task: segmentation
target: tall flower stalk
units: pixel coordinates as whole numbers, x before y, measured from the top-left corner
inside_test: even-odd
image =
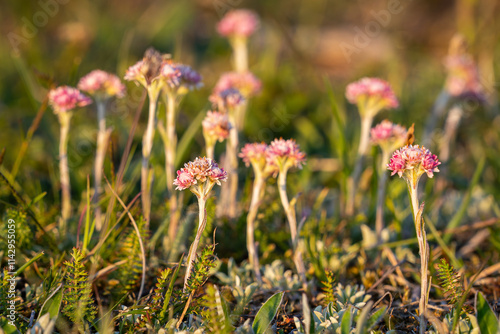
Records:
[[[52,106],[54,113],[58,118],[60,125],[59,163],[62,202],[61,209],[60,231],[61,235],[65,234],[67,222],[71,215],[71,191],[67,149],[69,137],[70,123],[73,113],[73,109],[85,106],[91,103],[91,99],[81,93],[78,89],[67,86],[62,86],[50,91],[48,96],[50,105]]]
[[[237,110],[246,102],[238,89],[234,88],[228,88],[220,91],[216,90],[210,97],[212,104],[218,108],[219,112],[227,115],[228,120],[231,125],[228,139],[226,143],[226,157],[224,165],[228,173],[229,183],[222,187],[221,202],[220,208],[224,209],[222,214],[224,214],[233,219],[236,215],[237,208],[236,205],[237,201],[238,179],[238,163],[237,154],[239,146],[239,140],[238,129],[236,126],[237,121],[236,116]]]
[[[214,158],[214,151],[216,142],[222,142],[229,137],[232,127],[229,122],[228,115],[224,113],[215,111],[208,111],[206,116],[202,122],[203,133],[205,141],[207,157],[213,160]]]
[[[151,207],[152,189],[154,174],[150,162],[153,145],[155,131],[157,102],[163,83],[161,79],[161,69],[163,61],[162,55],[157,51],[151,48],[146,51],[143,59],[128,69],[124,78],[129,81],[133,81],[142,85],[147,90],[149,102],[149,108],[147,125],[146,130],[143,136],[142,145],[142,153],[143,157],[141,171],[141,192],[143,215],[147,225],[149,227],[151,212]]]
[[[429,178],[433,178],[434,172],[439,172],[438,166],[441,165],[437,157],[424,147],[420,147],[417,145],[408,145],[394,152],[387,166],[388,170],[392,171],[391,175],[397,174],[407,182],[407,186],[419,247],[419,253],[421,261],[421,294],[419,304],[420,326],[420,333],[424,334],[426,329],[426,322],[425,315],[427,307],[430,286],[428,273],[429,251],[429,246],[427,242],[424,221],[422,217],[424,205],[419,206],[418,195],[418,183],[421,176],[425,173]]]
[[[297,223],[295,208],[289,201],[286,189],[286,184],[287,174],[290,168],[295,167],[301,169],[305,161],[305,153],[301,152],[294,140],[275,139],[269,146],[266,151],[266,157],[267,163],[275,166],[278,170],[278,188],[282,204],[286,214],[290,229],[293,252],[293,257],[295,265],[305,291],[307,291],[306,271],[302,255],[302,248],[300,244],[299,233],[299,227]]]
[[[257,280],[261,285],[262,281],[258,253],[254,235],[255,227],[255,222],[261,201],[266,180],[269,176],[278,172],[277,166],[266,161],[266,157],[267,145],[263,143],[254,143],[250,144],[246,144],[242,149],[238,157],[242,158],[246,166],[252,165],[254,173],[254,181],[250,205],[247,217],[247,236],[246,241],[249,260]]]
[[[206,210],[206,202],[214,185],[221,185],[221,181],[226,181],[227,177],[227,173],[221,168],[219,168],[216,162],[205,157],[202,158],[198,157],[195,161],[186,163],[177,173],[177,177],[173,182],[177,190],[181,190],[188,189],[197,196],[199,209],[199,222],[197,232],[194,240],[190,247],[187,262],[187,267],[184,282],[184,292],[190,276],[200,240],[207,223]]]
[[[355,197],[357,188],[357,184],[363,168],[363,161],[369,146],[369,137],[370,131],[374,117],[383,109],[388,109],[397,108],[399,103],[393,91],[388,82],[377,78],[363,78],[356,82],[349,84],[346,89],[346,97],[349,102],[357,105],[361,120],[361,128],[359,144],[357,152],[357,156],[353,172],[348,180],[346,206],[346,214],[351,217],[354,213]]]
[[[125,88],[118,77],[114,75],[101,70],[95,70],[81,78],[78,84],[78,88],[92,96],[94,98],[97,108],[98,130],[96,156],[94,166],[94,195],[93,199],[96,206],[95,212],[96,216],[96,222],[95,226],[98,231],[102,229],[102,215],[100,206],[98,204],[100,195],[102,191],[101,183],[102,179],[102,174],[106,150],[111,132],[111,128],[106,128],[106,106],[110,98],[114,96],[119,97],[123,97]]]
[[[161,71],[161,79],[164,83],[162,93],[162,97],[166,107],[165,114],[165,125],[158,123],[158,128],[164,144],[165,160],[165,172],[168,196],[170,214],[169,231],[168,235],[172,243],[176,239],[180,214],[177,195],[174,193],[173,182],[175,175],[175,163],[177,148],[176,119],[178,107],[183,97],[191,90],[201,87],[202,83],[200,74],[193,70],[190,66],[173,62],[170,58],[164,62]]]
[[[382,152],[381,163],[378,172],[378,184],[377,195],[376,218],[375,228],[378,241],[381,242],[381,237],[384,226],[383,216],[386,184],[388,175],[386,169],[387,164],[393,151],[405,144],[407,133],[406,128],[386,120],[385,120],[371,129],[371,140],[372,144],[380,146]]]
[[[253,11],[244,9],[236,10],[229,11],[217,25],[217,30],[220,35],[228,38],[233,50],[233,57],[234,67],[237,72],[246,72],[248,69],[248,37],[253,34],[259,25],[259,18]]]

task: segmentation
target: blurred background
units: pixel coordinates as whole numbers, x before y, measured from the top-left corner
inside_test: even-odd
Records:
[[[208,97],[219,76],[231,68],[231,48],[227,40],[216,33],[215,25],[229,9],[252,8],[261,18],[261,28],[250,39],[250,68],[263,82],[262,93],[251,101],[244,131],[244,141],[270,141],[276,137],[295,138],[310,159],[304,170],[290,176],[292,190],[312,194],[310,207],[323,186],[333,189],[341,187],[346,175],[337,145],[340,135],[332,109],[335,105],[345,131],[346,151],[355,153],[359,127],[359,117],[355,108],[345,101],[344,92],[347,84],[364,76],[376,76],[388,80],[393,86],[401,102],[399,110],[381,112],[375,122],[388,118],[407,127],[415,123],[416,144],[420,142],[425,122],[446,78],[443,62],[451,37],[458,32],[465,36],[481,73],[481,81],[490,103],[488,107],[475,109],[474,113],[466,115],[459,129],[449,168],[450,188],[459,190],[450,200],[450,216],[460,202],[481,157],[485,157],[486,165],[475,189],[478,201],[470,215],[478,218],[499,215],[500,172],[499,145],[500,120],[496,104],[500,25],[500,3],[495,0],[449,0],[329,1],[325,0],[255,1],[231,0],[164,1],[109,0],[105,1],[69,0],[6,1],[0,3],[2,37],[0,44],[0,148],[6,147],[2,168],[11,169],[51,84],[75,86],[81,77],[96,68],[116,73],[122,78],[127,68],[141,58],[145,50],[151,45],[163,53],[171,53],[175,60],[191,65],[203,75],[204,88],[189,94],[182,104],[178,124],[178,134],[181,139],[190,124],[200,121],[199,114],[209,109]],[[45,203],[58,200],[57,152],[59,131],[56,116],[48,109],[42,115],[17,173],[16,185],[31,197],[46,191]],[[91,176],[97,128],[94,105],[78,111],[73,119],[69,151],[74,199],[80,201],[86,188],[86,174]],[[111,106],[107,120],[114,128],[110,163],[118,164],[136,111],[142,98],[143,89],[127,82],[128,96]],[[182,153],[182,163],[203,153],[203,135],[199,131],[184,142],[187,147]],[[139,161],[141,136],[145,125],[146,112],[143,111],[134,142],[134,159]],[[160,171],[163,161],[163,149],[157,136],[154,158]],[[138,164],[133,164],[128,175],[138,185]],[[2,187],[5,196],[10,192]]]

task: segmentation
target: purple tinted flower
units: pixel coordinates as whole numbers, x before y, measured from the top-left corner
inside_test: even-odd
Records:
[[[241,95],[246,98],[252,97],[259,93],[262,85],[260,80],[258,79],[250,72],[241,73],[237,72],[225,72],[219,79],[214,89],[213,93],[218,94],[225,90],[232,88],[240,91]]]
[[[227,109],[231,109],[236,107],[243,103],[244,99],[239,90],[235,88],[229,88],[213,94],[208,98],[213,105],[218,107],[222,111],[226,111]]]

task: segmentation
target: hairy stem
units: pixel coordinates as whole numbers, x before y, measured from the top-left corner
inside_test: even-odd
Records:
[[[419,304],[420,326],[420,334],[425,334],[426,326],[425,314],[427,306],[428,279],[427,272],[429,255],[424,224],[420,221],[423,219],[418,213],[419,209],[418,194],[418,180],[407,180],[407,184],[411,205],[416,231],[418,241],[421,264],[420,273],[421,271],[421,294]]]
[[[386,185],[388,176],[388,172],[386,166],[390,156],[390,152],[386,150],[383,150],[382,158],[379,173],[379,180],[377,192],[376,222],[375,225],[378,242],[382,242],[381,237],[382,231],[384,227],[383,215],[384,211],[384,205]]]
[[[240,73],[248,71],[248,56],[247,37],[235,37],[230,40],[231,45],[233,50],[233,58],[235,70]]]
[[[187,287],[187,283],[190,276],[194,261],[195,261],[197,250],[202,234],[206,226],[206,210],[205,206],[207,202],[202,193],[198,197],[199,215],[199,223],[195,239],[192,244],[190,248],[187,260],[187,267],[185,276],[184,283],[183,291],[185,292]]]
[[[153,178],[153,170],[150,166],[150,159],[152,150],[155,131],[156,111],[156,105],[158,96],[158,92],[151,88],[148,89],[149,103],[149,110],[147,127],[143,137],[143,144],[142,151],[143,155],[141,173],[141,181],[142,201],[143,213],[146,223],[146,227],[149,227],[150,220],[151,202]]]
[[[172,245],[174,242],[177,234],[179,218],[178,211],[178,200],[177,195],[173,190],[173,183],[175,170],[175,160],[177,141],[177,136],[175,130],[175,126],[176,106],[177,98],[175,93],[168,93],[165,95],[166,103],[166,139],[164,143],[165,147],[165,169],[168,193],[169,197],[170,221],[168,231],[168,235]]]
[[[96,227],[97,231],[100,231],[102,226],[102,219],[101,209],[98,204],[99,202],[99,197],[102,192],[102,187],[101,185],[103,168],[105,157],[106,150],[110,133],[106,128],[105,109],[105,101],[99,100],[97,102],[98,128],[97,146],[95,162],[94,167],[94,197],[93,199],[96,206],[95,210],[96,216]]]
[[[286,189],[287,168],[282,168],[279,173],[278,180],[278,187],[281,201],[285,211],[289,225],[291,234],[292,244],[294,256],[293,256],[295,265],[303,286],[305,292],[307,289],[307,282],[305,272],[305,267],[302,256],[302,251],[300,250],[297,226],[297,222],[294,208],[290,205],[287,194]]]
[[[206,144],[206,148],[207,158],[214,160],[214,143],[208,143]]]
[[[257,215],[261,197],[262,189],[265,183],[265,179],[261,173],[256,173],[253,188],[251,201],[249,211],[247,217],[247,248],[249,256],[249,261],[254,271],[255,277],[260,285],[262,281],[258,256],[258,252],[255,241],[254,236],[254,223]]]
[[[370,130],[372,123],[374,117],[369,114],[361,117],[361,127],[360,140],[358,150],[357,158],[355,163],[354,170],[347,182],[348,190],[348,194],[346,206],[346,215],[351,217],[354,213],[355,205],[355,197],[358,185],[359,180],[363,167],[363,163],[366,152],[369,146],[369,138]]]
[[[70,121],[72,116],[71,112],[59,112],[60,130],[59,162],[61,187],[62,204],[61,221],[61,233],[65,233],[67,221],[71,214],[71,194],[70,181],[67,152],[69,128],[70,128]]]

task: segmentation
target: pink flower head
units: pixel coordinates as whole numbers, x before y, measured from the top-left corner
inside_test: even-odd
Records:
[[[266,154],[266,158],[268,163],[278,166],[280,169],[283,168],[287,169],[293,166],[301,169],[305,162],[305,153],[300,151],[299,147],[293,139],[285,140],[281,138],[275,140],[271,142],[267,149]]]
[[[438,160],[437,156],[433,154],[427,149],[424,146],[420,147],[417,145],[408,145],[394,152],[392,158],[387,166],[388,170],[392,171],[391,175],[397,174],[401,177],[403,177],[415,185],[422,174],[426,173],[429,178],[433,178],[434,172],[439,172],[438,165],[442,164]]]
[[[448,74],[445,86],[446,89],[450,95],[461,98],[473,98],[482,101],[486,100],[481,83],[480,84],[478,69],[472,57],[468,54],[456,54],[448,56],[445,60],[445,64]]]
[[[214,89],[213,93],[217,94],[221,92],[230,88],[234,88],[239,90],[243,97],[248,98],[254,96],[259,93],[262,85],[260,80],[255,77],[252,73],[248,71],[244,73],[234,72],[227,72],[222,75],[219,79]]]
[[[161,75],[163,80],[166,81],[168,87],[172,89],[176,89],[191,90],[199,88],[203,86],[202,79],[201,75],[197,71],[193,70],[190,66],[178,63],[175,63],[169,60],[165,62],[162,66]]]
[[[217,141],[221,142],[229,137],[229,132],[231,128],[231,124],[229,122],[227,114],[215,111],[208,111],[207,115],[202,122],[203,132],[205,137],[207,141]]]
[[[249,10],[243,9],[238,10],[233,10],[229,11],[217,25],[217,30],[220,35],[227,37],[235,36],[240,37],[247,37],[253,34],[259,25],[259,19],[255,12]]]
[[[80,79],[78,86],[79,89],[97,97],[103,97],[103,98],[115,96],[119,97],[123,97],[125,88],[117,76],[101,70],[94,70]]]
[[[129,67],[126,72],[124,79],[128,81],[136,81],[142,83],[144,80],[144,76],[142,72],[142,70],[144,66],[144,63],[142,59],[135,64]]]
[[[366,77],[348,85],[346,89],[346,97],[349,102],[353,104],[357,104],[361,113],[368,112],[374,115],[384,108],[390,109],[399,107],[399,103],[397,98],[389,83],[381,79],[375,78],[366,78]]]
[[[161,75],[161,69],[164,59],[167,55],[163,55],[159,52],[153,48],[148,48],[145,53],[143,59],[128,68],[124,77],[125,80],[130,81],[135,81],[147,88],[156,82],[155,88],[159,88],[161,87],[158,81]]]
[[[265,165],[266,159],[266,151],[268,146],[264,143],[247,143],[241,150],[239,156],[244,162],[247,167],[253,162],[258,162],[259,165]]]
[[[72,87],[66,86],[61,86],[54,89],[50,90],[48,97],[49,99],[49,103],[52,107],[54,109],[54,113],[57,114],[61,112],[66,112],[71,110],[77,107],[82,107],[88,105],[93,101],[91,99],[83,94],[77,89]]]
[[[243,103],[244,99],[239,90],[235,88],[229,88],[213,94],[208,98],[213,105],[218,107],[220,111],[225,111],[236,107]]]
[[[386,149],[393,150],[404,145],[407,136],[407,132],[406,128],[396,124],[394,124],[388,120],[385,120],[371,129],[371,137],[372,143],[376,145],[381,145],[382,149]]]
[[[227,172],[220,168],[215,161],[205,157],[201,158],[199,157],[195,159],[195,161],[186,163],[177,173],[177,177],[174,181],[174,184],[178,190],[183,190],[191,187],[196,184],[208,182],[208,186],[205,190],[208,192],[214,184],[220,185],[222,181],[227,181]],[[194,190],[195,193],[199,194]]]

